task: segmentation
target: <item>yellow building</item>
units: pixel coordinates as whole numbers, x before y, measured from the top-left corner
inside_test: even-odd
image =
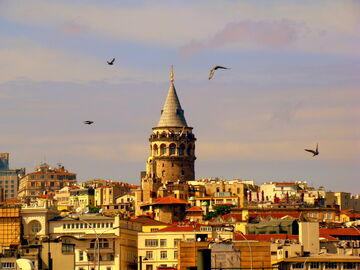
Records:
[[[1,251],[12,246],[16,246],[20,245],[21,225],[20,206],[12,205],[2,205],[0,208],[0,247]]]
[[[50,221],[50,226],[51,238],[60,240],[63,244],[64,248],[68,248],[69,252],[73,252],[75,256],[75,270],[86,270],[90,269],[111,270],[115,270],[119,269],[126,270],[135,269],[137,260],[137,235],[141,230],[141,224],[132,221],[120,220],[119,217],[108,217],[92,214],[73,217],[58,217]]]
[[[137,269],[155,270],[159,268],[169,267],[178,268],[179,250],[179,244],[183,241],[188,242],[203,241],[222,238],[223,239],[232,239],[232,232],[224,230],[219,230],[219,227],[214,228],[211,226],[206,225],[180,224],[176,226],[169,226],[158,231],[142,232],[138,234],[138,257],[142,257],[142,265]]]
[[[94,206],[94,189],[90,188],[82,188],[80,189],[71,189],[70,192],[69,200],[71,205],[76,209],[79,208],[83,209],[90,205],[93,206]]]

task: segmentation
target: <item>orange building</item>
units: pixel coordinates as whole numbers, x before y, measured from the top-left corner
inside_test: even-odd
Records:
[[[16,205],[12,205],[4,205],[0,206],[0,245],[1,249],[8,248],[11,246],[16,246],[20,245],[21,227],[20,206]]]
[[[61,188],[75,184],[76,184],[76,174],[68,172],[63,166],[59,165],[59,168],[51,168],[48,164],[44,163],[38,166],[35,171],[27,174],[21,179],[18,192],[18,198],[22,200],[35,200],[39,196],[60,190]]]

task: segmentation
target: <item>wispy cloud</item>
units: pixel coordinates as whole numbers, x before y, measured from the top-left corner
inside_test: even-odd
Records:
[[[60,28],[60,31],[66,34],[74,35],[77,34],[83,33],[89,30],[88,29],[86,26],[78,24],[79,23],[71,22],[67,22],[63,24],[62,24]]]
[[[284,48],[295,41],[303,30],[304,26],[291,20],[271,21],[252,21],[248,20],[246,21],[234,22],[227,25],[208,40],[202,40],[198,41],[194,40],[181,48],[181,53],[188,54],[203,50],[224,47],[242,43],[240,46],[254,46],[262,48]]]

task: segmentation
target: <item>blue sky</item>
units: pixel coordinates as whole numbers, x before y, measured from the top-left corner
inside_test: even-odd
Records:
[[[159,118],[169,85],[169,66],[174,65],[176,86],[188,124],[192,126],[198,139],[196,151],[196,177],[223,177],[227,179],[252,179],[259,183],[266,181],[306,180],[316,187],[323,185],[328,189],[360,193],[359,181],[360,68],[360,5],[359,1],[224,1],[63,1],[36,0],[32,1],[2,0],[0,4],[0,112],[0,148],[2,152],[11,152],[11,167],[26,167],[28,171],[44,160],[53,165],[61,161],[68,169],[77,173],[80,180],[99,178],[127,181],[138,185],[140,171],[145,169],[145,162],[149,153],[148,137]],[[211,82],[207,78],[212,65],[228,65],[232,70],[217,72]],[[314,146],[318,141],[320,145],[320,156],[314,159],[302,149]],[[95,120],[94,126],[84,126],[81,122],[88,119]],[[117,58],[114,66],[106,66],[106,59]]]

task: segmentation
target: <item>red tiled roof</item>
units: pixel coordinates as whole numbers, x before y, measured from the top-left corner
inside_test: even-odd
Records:
[[[203,210],[198,206],[194,206],[186,210],[186,212],[203,212]]]
[[[157,231],[158,232],[193,232],[195,230],[194,226],[170,226],[165,228],[164,228]]]
[[[169,225],[169,224],[152,219],[149,217],[145,216],[141,216],[136,218],[135,218],[131,220],[131,221],[143,224],[144,225],[156,226],[161,225]]]
[[[321,235],[320,233],[320,238],[325,238],[325,240],[330,241],[339,241],[339,239],[329,235]]]
[[[229,220],[230,218],[234,218],[236,222],[241,222],[242,220],[242,214],[238,214],[228,213],[230,214],[226,214],[222,216],[222,218],[225,222]]]
[[[294,182],[278,182],[274,184],[277,186],[293,186],[297,184]]]
[[[171,204],[181,204],[185,205],[189,203],[188,202],[172,197],[161,197],[163,198],[158,198],[152,203],[145,203],[141,206],[152,205]]]
[[[332,229],[324,228],[320,228],[319,231],[320,231],[320,235],[328,235],[335,236],[339,235],[359,236],[360,234],[359,230],[352,228],[340,228]]]
[[[7,204],[15,204],[20,203],[20,200],[16,199],[6,199],[2,202],[0,203]]]

